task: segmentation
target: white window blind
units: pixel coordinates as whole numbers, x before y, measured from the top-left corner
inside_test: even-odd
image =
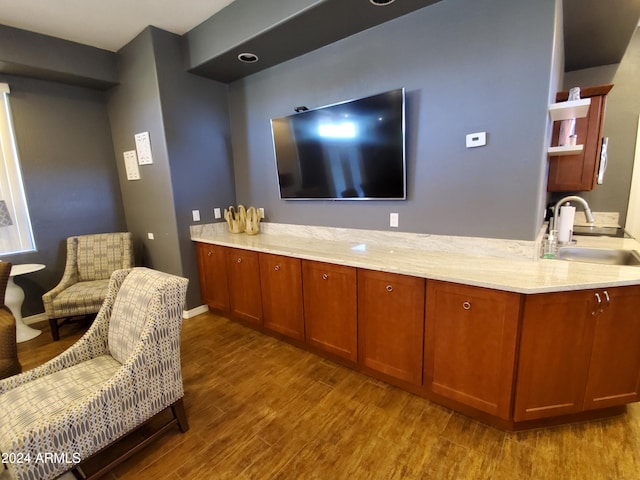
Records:
[[[22,178],[18,152],[14,132],[9,101],[10,86],[5,83],[0,83],[0,255],[4,255],[36,250],[35,246]]]

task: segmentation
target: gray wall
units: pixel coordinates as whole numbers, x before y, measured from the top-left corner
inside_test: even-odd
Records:
[[[75,85],[92,87],[105,89],[117,83],[116,62],[116,53],[81,44],[4,25],[0,25],[0,73],[58,81]]]
[[[237,202],[264,207],[269,222],[390,230],[389,212],[400,213],[400,231],[534,240],[540,227],[549,125],[547,111],[551,88],[557,84],[552,57],[557,14],[555,0],[522,3],[509,0],[446,0],[230,84],[230,104]],[[385,91],[404,86],[407,92],[408,201],[395,202],[373,201],[367,202],[283,201],[279,198],[269,119],[293,113],[293,106],[304,105],[310,108]],[[487,130],[489,144],[483,148],[465,149],[465,134]]]
[[[26,194],[37,248],[37,252],[3,256],[3,260],[15,263],[44,263],[46,270],[16,278],[16,282],[25,288],[26,298],[22,314],[27,316],[44,312],[40,296],[59,282],[64,268],[66,253],[66,237],[74,235],[125,230],[124,214],[113,156],[111,134],[104,93],[86,88],[69,86],[46,81],[0,75],[0,82],[9,83],[11,90],[10,99]]]
[[[118,53],[119,85],[110,90],[108,107],[115,157],[120,183],[126,219],[128,228],[143,246],[139,256],[143,265],[169,273],[180,274],[182,270],[180,257],[177,253],[179,247],[167,149],[159,95],[159,91],[151,29],[147,29]],[[140,166],[140,180],[127,181],[122,152],[135,150],[135,133],[149,132],[152,148],[153,164]],[[154,235],[154,240],[147,239],[150,232]]]
[[[233,178],[229,148],[229,129],[226,85],[185,73],[182,61],[180,37],[149,27],[119,52],[119,85],[110,91],[109,114],[127,224],[136,237],[141,239],[143,263],[151,268],[187,277],[190,281],[187,299],[187,309],[201,305],[194,247],[189,235],[192,209],[200,209],[203,222],[213,222],[213,207],[234,203]],[[146,131],[150,133],[154,164],[140,167],[141,180],[130,181],[126,179],[122,155],[124,151],[135,149],[134,134]],[[154,234],[154,241],[147,238],[148,232]]]
[[[624,226],[626,217],[635,150],[636,136],[640,111],[640,91],[637,86],[640,76],[640,30],[636,31],[620,64],[575,71],[565,74],[564,85],[565,89],[575,86],[583,87],[613,82],[614,86],[607,98],[604,129],[603,135],[609,137],[608,153],[609,163],[604,184],[596,186],[593,191],[580,193],[589,203],[593,210],[620,212],[620,224]]]
[[[190,238],[189,226],[193,223],[191,210],[200,210],[201,223],[213,223],[213,208],[229,206],[235,202],[233,167],[231,151],[227,85],[188,73],[183,70],[182,44],[179,36],[157,29],[152,29],[156,60],[162,115],[167,146],[179,245],[179,254],[182,260],[182,275],[190,279],[190,286],[188,290],[187,304],[190,309],[201,304],[195,248]]]

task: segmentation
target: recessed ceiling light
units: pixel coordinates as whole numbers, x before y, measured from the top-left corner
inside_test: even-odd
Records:
[[[254,63],[258,61],[258,56],[252,53],[248,52],[245,52],[238,55],[238,60],[245,63]]]
[[[375,5],[376,6],[385,6],[389,5],[395,1],[396,0],[369,0],[371,4]]]

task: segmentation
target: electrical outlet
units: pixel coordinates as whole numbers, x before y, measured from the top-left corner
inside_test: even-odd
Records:
[[[154,240],[154,234],[149,232],[148,235],[148,239],[150,240]]]
[[[260,207],[257,210],[259,217],[260,215],[263,219],[264,217],[264,208]]]
[[[192,210],[192,217],[194,222],[199,222],[200,220],[200,211],[198,210]]]
[[[399,214],[397,213],[390,213],[390,227],[398,227],[399,225]]]
[[[214,208],[214,218],[216,219],[220,219],[222,215],[221,214],[221,209],[219,208]]]

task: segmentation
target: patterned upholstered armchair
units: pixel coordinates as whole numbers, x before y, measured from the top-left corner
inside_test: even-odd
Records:
[[[111,277],[105,301],[90,329],[82,338],[62,354],[37,368],[0,381],[0,448],[10,475],[16,479],[52,479],[67,471],[167,408],[172,411],[173,417],[157,434],[177,424],[184,433],[188,428],[182,400],[184,394],[180,360],[180,334],[183,310],[188,280],[142,267],[116,271]]]
[[[97,313],[105,298],[110,275],[114,270],[134,267],[132,239],[132,233],[125,233],[110,233],[75,236],[67,238],[67,258],[63,276],[59,284],[42,297],[46,314],[49,320],[53,340],[59,340],[59,327],[73,318]]]
[[[21,366],[18,359],[16,337],[16,323],[14,315],[11,311],[5,304],[5,293],[12,266],[12,263],[0,261],[0,379],[17,374],[21,372]]]

